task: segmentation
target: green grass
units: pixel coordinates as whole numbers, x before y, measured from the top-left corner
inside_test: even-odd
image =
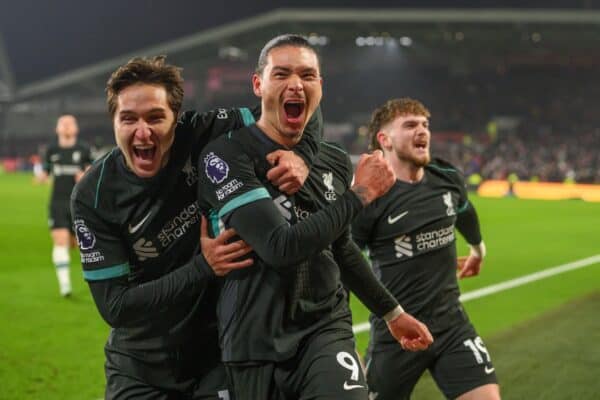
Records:
[[[597,399],[600,392],[600,381],[597,376],[600,366],[600,320],[596,317],[600,308],[600,290],[593,294],[569,303],[532,320],[518,325],[499,334],[495,334],[486,340],[487,347],[490,351],[501,385],[501,393],[505,399],[584,400]],[[435,400],[444,398],[427,373],[414,390],[413,400]]]
[[[109,330],[97,312],[83,279],[76,250],[71,253],[74,296],[67,300],[60,297],[50,256],[51,242],[46,224],[49,187],[32,185],[29,175],[0,175],[0,351],[0,399],[96,399],[103,396],[103,345]],[[587,307],[585,301],[563,311],[578,318],[552,325],[536,325],[535,318],[559,307],[570,301],[600,289],[600,265],[595,265],[465,303],[473,322],[490,347],[506,398],[566,398],[583,399],[588,386],[598,392],[597,379],[583,372],[586,366],[598,372],[598,336],[597,298]],[[481,276],[460,282],[464,292],[600,253],[600,205],[576,201],[554,202],[472,198],[479,211],[489,255]],[[558,354],[552,367],[546,367],[532,354]],[[561,354],[560,350],[567,343],[571,348],[583,342],[579,365],[573,352]],[[356,323],[366,321],[367,312],[353,301],[353,311]],[[583,387],[577,396],[571,396],[571,382]],[[366,346],[367,334],[358,335],[360,349]],[[536,390],[547,390],[558,397],[538,396]],[[554,386],[551,374],[562,375]],[[418,387],[427,390],[426,378]],[[460,253],[466,253],[466,247],[461,242]],[[531,348],[531,352],[515,350]],[[421,398],[439,398],[427,395]]]
[[[0,399],[97,399],[103,395],[103,345],[108,333],[108,328],[98,315],[86,285],[83,280],[77,250],[71,252],[74,294],[71,299],[63,299],[58,294],[58,287],[51,259],[52,244],[47,226],[47,202],[49,191],[47,186],[32,185],[30,175],[0,175],[0,219],[2,226],[0,230],[0,314],[1,318],[0,337]]]

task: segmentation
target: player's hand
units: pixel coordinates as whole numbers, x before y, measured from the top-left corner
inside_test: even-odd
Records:
[[[384,194],[392,187],[396,180],[395,175],[389,162],[384,158],[381,150],[376,150],[371,154],[363,154],[359,160],[355,173],[354,184],[351,189],[357,194],[365,206]]]
[[[457,257],[457,263],[458,277],[459,279],[471,277],[479,275],[481,268],[483,259],[473,255]]]
[[[303,159],[291,151],[277,150],[267,155],[267,160],[273,167],[267,173],[267,179],[282,192],[291,195],[300,190],[308,175],[309,171]]]
[[[224,276],[233,270],[247,267],[253,265],[253,259],[249,258],[239,261],[234,261],[251,252],[252,248],[241,239],[231,243],[227,242],[237,234],[234,229],[228,229],[212,240],[208,234],[207,222],[206,218],[202,215],[200,241],[202,254],[214,272],[218,276]]]
[[[34,177],[34,182],[40,184],[44,184],[48,182],[49,180],[49,175],[44,171],[43,171],[38,174],[35,174]]]
[[[427,349],[433,342],[433,338],[426,325],[417,320],[408,313],[404,312],[394,319],[388,322],[387,323],[388,328],[393,337],[398,341],[403,349],[409,351],[418,351]]]

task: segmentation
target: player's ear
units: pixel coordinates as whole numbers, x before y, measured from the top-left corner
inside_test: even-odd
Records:
[[[261,77],[256,73],[254,73],[252,77],[253,90],[254,94],[258,97],[262,97],[261,83]]]
[[[384,132],[380,131],[376,133],[376,138],[379,144],[382,149],[390,149],[391,147],[391,141],[388,135]]]

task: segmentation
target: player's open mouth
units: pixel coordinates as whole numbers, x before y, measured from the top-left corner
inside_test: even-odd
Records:
[[[286,119],[289,123],[299,123],[302,121],[302,117],[305,109],[305,103],[301,100],[289,100],[284,102],[284,108]]]
[[[422,151],[426,151],[428,148],[428,142],[426,141],[418,141],[414,143],[414,147],[418,150]]]
[[[137,146],[133,145],[133,152],[136,160],[144,164],[147,163],[151,163],[154,159],[156,152],[156,145],[141,145]]]

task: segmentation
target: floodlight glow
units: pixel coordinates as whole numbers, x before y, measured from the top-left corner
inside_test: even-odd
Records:
[[[405,36],[404,36],[399,39],[400,44],[405,47],[409,47],[411,46],[413,42],[412,38]]]
[[[316,46],[324,46],[328,44],[329,42],[329,38],[325,36],[319,35],[315,33],[311,33],[307,38],[308,41],[311,45]]]

